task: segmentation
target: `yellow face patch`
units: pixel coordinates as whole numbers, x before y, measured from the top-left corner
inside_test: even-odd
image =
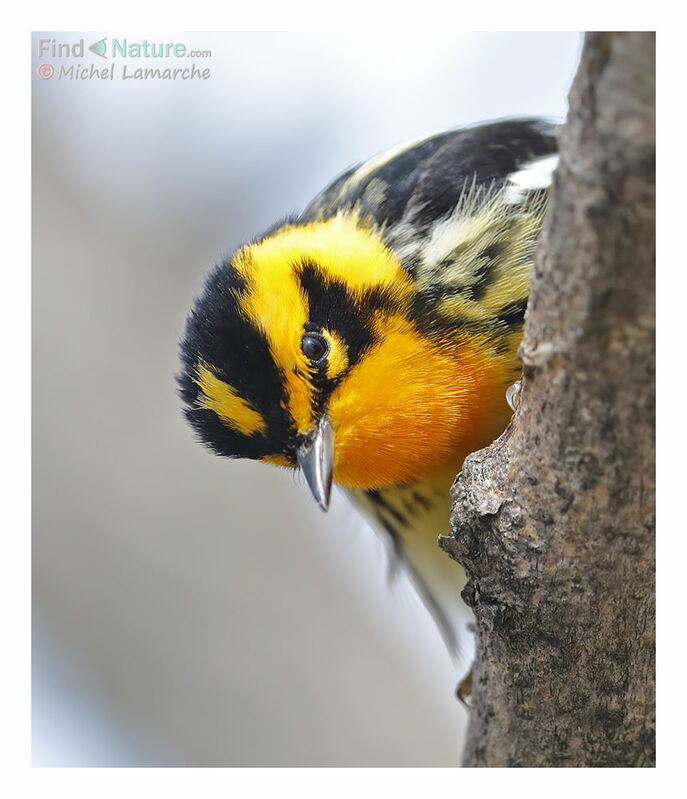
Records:
[[[245,317],[266,336],[274,362],[282,372],[287,392],[287,408],[300,434],[308,434],[317,423],[312,411],[314,390],[310,378],[312,366],[300,349],[300,340],[309,317],[308,299],[299,282],[298,267],[306,261],[321,269],[327,280],[341,280],[351,293],[372,288],[392,290],[396,299],[409,298],[412,294],[412,282],[398,260],[369,225],[364,222],[356,212],[350,211],[325,220],[297,226],[285,226],[261,242],[245,247],[234,256],[233,266],[246,282],[245,290],[237,294],[237,302]],[[336,332],[323,329],[330,346],[326,377],[332,379],[341,376],[348,367],[348,356],[344,341]]]
[[[293,467],[294,465],[289,459],[286,455],[276,454],[264,456],[260,459],[263,463],[283,467]]]
[[[229,426],[243,435],[264,434],[267,428],[265,421],[260,413],[245,399],[237,395],[233,387],[216,377],[206,366],[199,364],[196,368],[197,377],[196,381],[201,391],[198,401],[199,407],[210,409]]]

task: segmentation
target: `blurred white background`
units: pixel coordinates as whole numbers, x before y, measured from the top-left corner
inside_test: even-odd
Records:
[[[299,210],[342,169],[400,142],[429,132],[504,116],[539,115],[563,118],[582,39],[575,33],[438,34],[431,36],[256,33],[229,34],[111,32],[34,34],[33,51],[33,763],[45,766],[458,766],[466,714],[452,695],[458,676],[429,617],[404,579],[388,586],[384,547],[338,496],[328,515],[320,514],[300,481],[274,468],[216,458],[195,443],[182,418],[173,380],[184,317],[209,265],[292,210]],[[69,64],[74,60],[38,57],[38,39],[93,42],[103,37],[182,42],[213,55],[195,62],[212,70],[209,81],[75,81],[38,78],[39,63]],[[81,65],[108,63],[87,51]],[[128,68],[153,65],[127,59]]]

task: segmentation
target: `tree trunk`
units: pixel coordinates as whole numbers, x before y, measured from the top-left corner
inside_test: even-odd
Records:
[[[561,162],[555,176],[551,204],[537,255],[522,346],[523,382],[519,406],[510,427],[492,446],[468,457],[452,491],[452,536],[441,539],[442,546],[465,567],[469,580],[463,595],[476,614],[478,643],[473,682],[473,705],[464,762],[468,766],[652,766],[655,762],[654,424],[655,316],[655,218],[654,203],[655,39],[653,33],[594,33],[587,36],[581,63],[571,92],[569,118],[560,135]]]

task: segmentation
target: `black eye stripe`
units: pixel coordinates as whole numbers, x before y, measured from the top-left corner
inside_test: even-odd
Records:
[[[302,288],[308,299],[309,315],[313,328],[324,329],[337,333],[345,342],[349,364],[353,366],[372,343],[371,315],[375,308],[372,295],[358,298],[350,294],[346,285],[342,282],[335,279],[327,278],[314,262],[304,258],[296,267]]]

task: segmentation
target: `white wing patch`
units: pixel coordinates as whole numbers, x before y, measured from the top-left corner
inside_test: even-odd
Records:
[[[505,201],[510,204],[517,204],[523,200],[527,192],[535,190],[548,188],[552,181],[552,175],[558,164],[559,156],[555,154],[538,158],[525,164],[521,169],[509,176],[509,184],[506,188]]]

